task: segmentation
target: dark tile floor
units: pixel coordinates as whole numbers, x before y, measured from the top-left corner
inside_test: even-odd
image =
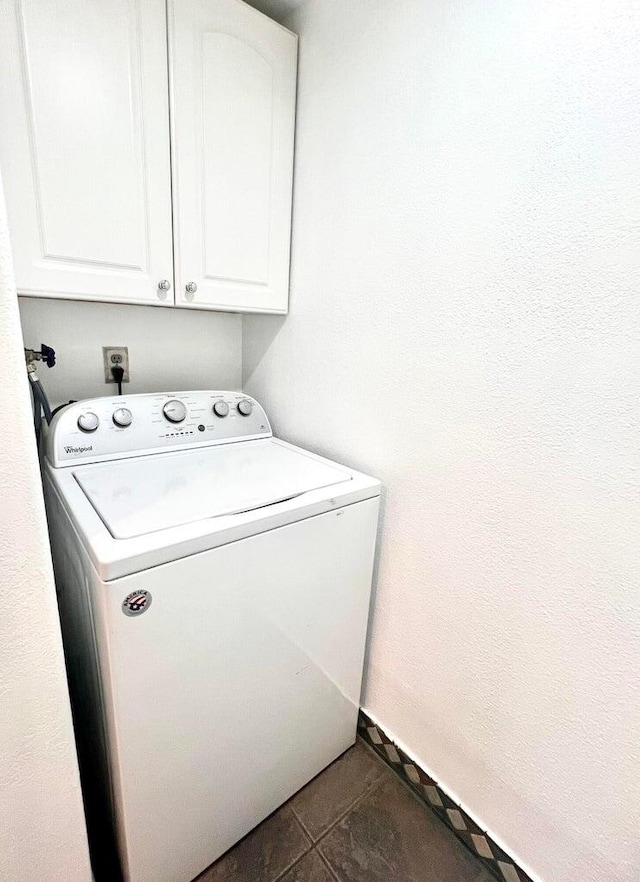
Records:
[[[355,745],[200,876],[196,882],[495,882],[494,878],[441,821],[420,803],[412,793],[363,742]]]

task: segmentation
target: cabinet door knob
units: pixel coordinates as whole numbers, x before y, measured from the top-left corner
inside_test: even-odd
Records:
[[[194,294],[197,290],[197,284],[194,282],[190,282],[186,284],[185,288],[186,292],[190,294]]]
[[[159,290],[163,291],[167,291],[171,288],[171,284],[169,280],[164,279],[159,282],[158,285]]]

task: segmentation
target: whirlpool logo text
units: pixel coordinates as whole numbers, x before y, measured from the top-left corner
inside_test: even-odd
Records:
[[[87,446],[78,447],[74,446],[65,446],[64,449],[67,454],[79,454],[87,452],[91,452],[93,449],[92,445]]]

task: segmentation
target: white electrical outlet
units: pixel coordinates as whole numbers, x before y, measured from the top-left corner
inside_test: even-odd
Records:
[[[119,347],[112,346],[108,347],[103,347],[103,356],[105,383],[115,383],[116,381],[111,372],[111,367],[120,366],[124,369],[123,383],[130,382],[128,347]]]

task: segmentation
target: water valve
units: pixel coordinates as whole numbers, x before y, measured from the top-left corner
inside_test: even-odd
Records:
[[[35,370],[35,366],[34,362],[39,361],[44,362],[49,369],[54,366],[56,362],[56,357],[55,350],[45,344],[41,344],[40,351],[26,348],[24,350],[28,369],[32,371]]]

